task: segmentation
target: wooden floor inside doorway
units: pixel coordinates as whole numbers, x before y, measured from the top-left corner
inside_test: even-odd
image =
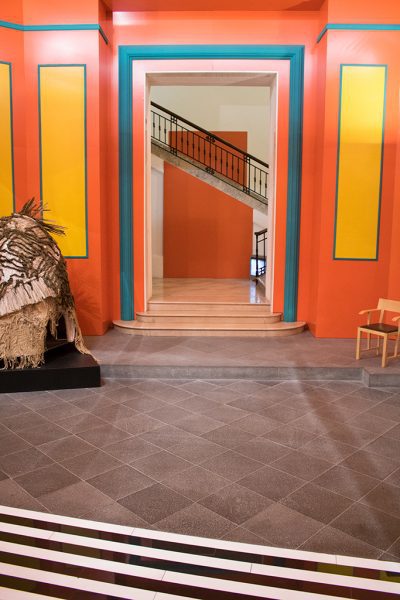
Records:
[[[200,278],[170,278],[166,279],[156,278],[153,281],[153,290],[151,301],[166,302],[235,303],[240,303],[252,305],[257,304],[269,305],[269,302],[265,296],[265,291],[263,286],[249,279],[222,279]]]

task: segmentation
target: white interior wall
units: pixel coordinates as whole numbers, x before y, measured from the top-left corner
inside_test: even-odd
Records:
[[[151,88],[151,100],[197,124],[206,129],[213,131],[248,131],[248,152],[270,164],[274,149],[270,137],[271,120],[270,113],[270,87],[230,86],[153,86]],[[163,277],[163,200],[164,188],[163,161],[152,154],[151,159],[152,240],[152,259],[153,277]],[[253,232],[267,227],[267,216],[259,211],[253,209]],[[253,250],[255,253],[255,241],[253,236]]]
[[[270,146],[268,137],[270,121],[270,87],[232,86],[199,86],[151,86],[151,100],[204,128],[213,131],[248,131],[248,152],[266,162],[270,160],[269,154]]]

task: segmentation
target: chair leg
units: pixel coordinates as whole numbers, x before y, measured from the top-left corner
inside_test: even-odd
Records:
[[[380,348],[381,338],[382,337],[378,336],[377,341],[377,350],[376,355],[378,356],[380,353]]]
[[[397,336],[394,348],[394,355],[392,356],[396,357],[398,356],[399,342],[400,336],[398,333]]]
[[[359,360],[360,358],[361,339],[361,332],[358,328],[357,334],[356,353],[356,360]]]
[[[385,335],[383,337],[383,342],[382,361],[382,366],[383,368],[387,366],[387,351],[388,337],[389,336]]]
[[[371,336],[368,332],[367,337],[367,350],[370,350],[371,348]]]

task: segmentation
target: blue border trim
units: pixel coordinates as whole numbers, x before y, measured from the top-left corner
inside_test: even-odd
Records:
[[[12,63],[7,61],[1,61],[0,59],[0,64],[5,64],[9,66],[9,82],[10,104],[10,126],[11,148],[11,157],[12,179],[12,187],[13,209],[14,213],[16,208],[15,203],[15,184],[14,161],[14,145],[13,122],[13,106],[12,83]]]
[[[23,25],[5,21],[0,21],[0,27],[11,29],[24,32],[33,31],[98,31],[106,44],[110,43],[102,27],[98,24],[59,24],[37,25]]]
[[[329,30],[360,31],[400,31],[400,24],[356,24],[342,23],[328,23],[322,30],[317,39],[318,44],[324,36]]]
[[[71,259],[85,259],[89,258],[89,246],[88,223],[88,193],[87,170],[87,64],[38,64],[38,93],[39,137],[39,152],[40,174],[40,202],[43,212],[43,193],[42,170],[42,136],[41,132],[42,128],[41,117],[41,96],[40,73],[41,68],[52,67],[83,67],[84,71],[84,146],[85,168],[85,234],[86,244],[85,255],[77,256],[64,256],[64,258]]]
[[[288,176],[286,238],[286,257],[284,295],[284,321],[295,321],[297,313],[299,244],[300,222],[302,147],[303,99],[304,85],[304,45],[149,45],[147,46],[119,46],[119,184],[120,214],[120,255],[121,267],[120,278],[121,300],[121,320],[130,320],[134,319],[133,225],[132,170],[133,151],[132,146],[133,119],[132,114],[132,63],[137,60],[222,59],[270,59],[290,61]]]
[[[338,128],[337,160],[336,173],[335,208],[333,256],[333,260],[342,261],[356,261],[367,262],[365,261],[375,262],[379,260],[380,223],[381,219],[381,201],[382,191],[383,169],[384,143],[384,138],[386,115],[386,106],[387,78],[388,68],[387,64],[363,64],[341,63],[340,68],[339,105]],[[341,117],[342,99],[342,81],[343,67],[385,67],[384,92],[384,102],[382,120],[381,158],[380,163],[380,175],[379,194],[378,209],[377,234],[375,258],[366,258],[336,257],[336,246],[337,226],[338,204],[339,178],[340,144]]]

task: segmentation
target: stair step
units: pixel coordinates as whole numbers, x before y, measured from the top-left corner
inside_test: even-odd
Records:
[[[255,337],[282,336],[293,335],[302,332],[306,325],[304,321],[290,322],[286,322],[280,321],[276,323],[260,324],[230,324],[218,322],[212,324],[174,323],[144,323],[137,320],[131,321],[125,321],[117,320],[113,322],[115,327],[121,331],[134,335],[161,336],[220,336],[243,337]]]
[[[183,311],[151,311],[144,312],[136,312],[136,320],[143,323],[175,323],[210,324],[218,322],[228,324],[260,324],[275,323],[281,321],[282,313],[247,313],[243,314],[225,311],[224,313],[214,313],[210,311],[201,310]]]
[[[270,315],[270,305],[265,303],[250,304],[245,302],[218,302],[184,301],[150,300],[148,303],[148,311],[155,312],[165,312],[171,314],[181,314],[184,312],[197,313],[218,314],[223,315],[227,314],[256,315]]]

